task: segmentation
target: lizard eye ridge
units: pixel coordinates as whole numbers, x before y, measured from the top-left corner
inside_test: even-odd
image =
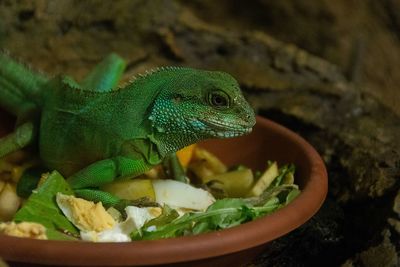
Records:
[[[209,93],[208,100],[209,104],[217,108],[228,108],[230,103],[229,104],[230,100],[228,95],[222,91],[216,91]]]

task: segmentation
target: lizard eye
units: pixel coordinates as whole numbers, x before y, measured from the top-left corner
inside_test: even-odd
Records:
[[[229,98],[227,94],[221,91],[216,91],[210,93],[208,98],[209,104],[217,108],[228,108],[229,106]]]

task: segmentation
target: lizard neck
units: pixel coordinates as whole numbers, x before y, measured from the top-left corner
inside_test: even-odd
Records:
[[[176,100],[164,98],[162,94],[161,94],[154,103],[148,119],[151,123],[152,135],[155,139],[161,155],[163,156],[177,151],[188,145],[195,143],[200,140],[210,137],[210,134],[204,131],[205,125],[198,121],[194,114],[190,112],[185,112],[177,108],[175,104]],[[181,103],[181,105],[191,105],[188,103]],[[184,109],[187,111],[192,111],[192,109]]]
[[[163,159],[166,155],[167,155],[175,152],[189,145],[194,143],[200,139],[193,136],[193,134],[183,133],[171,133],[167,134],[163,133],[155,133],[155,138],[158,142],[157,146],[160,154]]]
[[[174,75],[176,77],[175,69],[167,69],[163,71],[157,71],[149,75],[137,78],[116,92],[114,103],[119,103],[113,119],[115,124],[124,129],[121,133],[125,139],[138,138],[148,138],[151,142],[157,146],[158,153],[163,157],[199,140],[200,139],[194,130],[190,120],[191,114],[184,114],[175,108],[174,101],[165,96],[171,92],[167,89],[171,86]],[[190,70],[184,69],[180,69],[181,72],[187,72]],[[132,133],[135,133],[132,137]]]

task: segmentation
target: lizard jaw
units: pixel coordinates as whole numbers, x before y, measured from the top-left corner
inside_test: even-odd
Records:
[[[232,131],[218,132],[214,132],[216,137],[223,138],[227,138],[238,137],[247,134],[251,133],[252,129],[253,128],[248,128],[241,131]]]
[[[206,131],[210,133],[213,136],[219,138],[229,138],[241,136],[247,134],[249,134],[252,130],[252,126],[254,125],[248,126],[250,125],[231,124],[218,121],[210,120],[200,120],[203,124],[207,126],[207,130]]]

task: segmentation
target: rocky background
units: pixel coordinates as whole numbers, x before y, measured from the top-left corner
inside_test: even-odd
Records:
[[[129,61],[126,78],[150,68],[166,65],[180,65],[223,70],[232,74],[238,79],[252,104],[259,114],[279,122],[299,133],[315,146],[326,162],[329,173],[329,196],[321,211],[308,223],[289,235],[274,242],[270,249],[254,261],[252,266],[398,266],[400,246],[400,118],[400,2],[395,0],[312,0],[304,1],[286,0],[278,1],[256,0],[249,1],[229,0],[214,1],[210,0],[175,1],[159,0],[122,0],[110,1],[36,0],[28,1],[0,0],[0,46],[24,62],[30,62],[33,68],[52,74],[63,72],[79,78],[112,50]]]

